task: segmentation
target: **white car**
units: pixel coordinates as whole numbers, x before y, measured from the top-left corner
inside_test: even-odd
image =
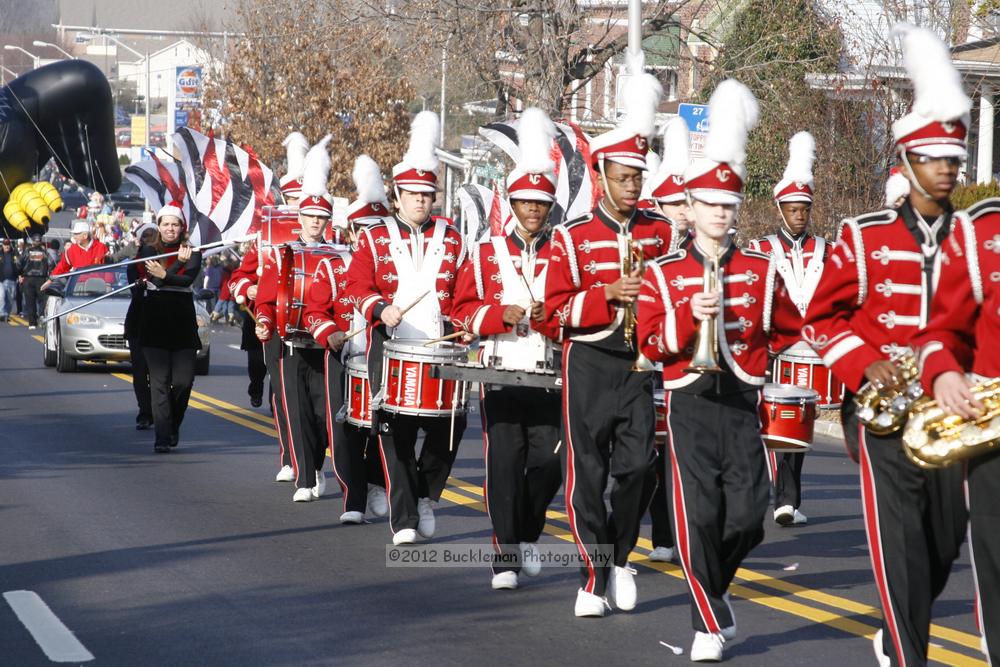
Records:
[[[126,362],[130,359],[128,343],[124,335],[124,322],[131,298],[131,290],[125,289],[116,294],[48,322],[45,327],[43,362],[45,366],[55,367],[58,372],[74,372],[80,360]],[[64,281],[57,280],[45,291],[48,295],[45,310],[47,318],[129,285],[125,267],[110,267],[107,269],[71,277]],[[195,368],[196,375],[209,374],[210,360],[209,314],[200,301],[195,300],[195,311],[202,348],[198,351]]]

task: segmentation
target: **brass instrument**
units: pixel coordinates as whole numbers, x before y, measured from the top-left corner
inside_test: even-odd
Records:
[[[854,399],[857,406],[857,419],[874,435],[884,436],[897,432],[904,426],[914,402],[924,394],[920,384],[919,369],[916,357],[912,350],[905,349],[892,355],[890,361],[896,365],[902,376],[902,389],[891,387],[877,388],[870,382],[861,387]]]
[[[917,399],[911,408],[910,417],[903,434],[903,450],[914,464],[926,469],[943,467],[955,462],[984,454],[1000,444],[1000,377],[977,384],[970,390],[985,409],[982,415],[968,420],[948,412],[927,396]]]
[[[723,372],[718,362],[719,343],[718,339],[717,316],[713,316],[700,321],[696,344],[691,362],[683,371],[687,373],[714,374]],[[719,262],[718,242],[714,242],[712,257],[704,262],[703,283],[703,292],[716,293],[719,288],[718,284]],[[724,305],[724,300],[720,300],[720,313]]]
[[[637,270],[641,276],[644,269],[644,258],[641,248],[629,238],[626,252],[622,260],[622,273],[623,277],[629,276]],[[637,322],[636,298],[624,305],[624,335],[626,344],[630,350],[635,350],[633,341]]]

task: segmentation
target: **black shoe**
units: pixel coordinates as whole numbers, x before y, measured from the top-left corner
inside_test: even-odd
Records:
[[[175,433],[171,437],[169,441],[169,446],[170,448],[174,448],[178,446],[179,440],[179,435]]]
[[[250,403],[253,408],[260,408],[262,405],[262,396],[250,396]]]
[[[137,419],[136,430],[142,431],[143,430],[147,430],[151,428],[153,424],[151,420],[145,418]]]
[[[154,453],[167,453],[170,451],[170,447],[168,444],[158,442],[154,444]]]

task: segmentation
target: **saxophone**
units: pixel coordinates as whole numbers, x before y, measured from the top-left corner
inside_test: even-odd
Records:
[[[948,413],[933,400],[926,396],[917,400],[912,407],[903,436],[904,451],[913,463],[924,469],[943,467],[955,462],[981,455],[1000,445],[1000,378],[994,378],[977,384],[970,390],[985,407],[983,414],[973,419],[964,419],[960,416]]]
[[[916,357],[912,350],[905,349],[892,355],[890,359],[899,369],[903,377],[903,390],[889,387],[878,389],[870,382],[865,384],[854,398],[857,408],[857,418],[873,434],[883,436],[897,432],[904,426],[911,408],[916,400],[924,395],[919,379],[919,369]]]

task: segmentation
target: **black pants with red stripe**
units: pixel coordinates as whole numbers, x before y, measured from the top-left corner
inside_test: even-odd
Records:
[[[774,484],[775,488],[775,496],[774,505],[775,509],[788,505],[798,510],[801,504],[801,479],[802,469],[805,457],[803,453],[779,452],[774,455],[776,460]]]
[[[763,520],[769,504],[769,483],[757,409],[758,394],[702,395],[668,391],[666,395],[668,440],[671,453],[674,521],[678,554],[692,598],[692,620],[695,631],[716,633],[735,623],[723,597],[743,560],[764,538]]]
[[[649,511],[651,522],[651,540],[654,547],[674,548],[674,539],[669,510],[670,477],[667,473],[667,461],[669,454],[661,443],[657,442],[655,446],[656,455],[654,488],[649,505]]]
[[[312,348],[290,348],[286,346],[279,361],[292,446],[291,450],[292,462],[296,475],[295,488],[310,488],[316,485],[316,475],[322,468],[328,443],[326,415],[327,407],[327,388],[324,367],[325,350]]]
[[[652,373],[631,371],[635,354],[619,353],[576,342],[565,344],[563,353],[562,440],[561,454],[563,461],[567,513],[575,540],[584,557],[585,564],[581,569],[582,587],[586,592],[604,596],[610,567],[602,567],[602,563],[624,567],[638,539],[641,519],[647,508],[655,483],[653,439],[655,428]],[[609,475],[616,481],[610,495],[611,515],[603,498]],[[599,561],[594,561],[590,554],[599,554]]]
[[[354,511],[365,512],[367,500],[368,466],[365,457],[369,431],[359,429],[345,422],[341,411],[344,405],[345,387],[345,368],[340,358],[340,353],[327,350],[325,354],[325,374],[327,393],[326,425],[328,438],[331,445],[333,471],[343,494],[343,512]]]
[[[283,344],[277,336],[274,336],[263,344],[264,361],[269,378],[271,393],[271,406],[279,447],[279,466],[293,466],[292,461],[289,425],[285,405],[287,401],[282,384],[282,376],[280,366]]]
[[[493,547],[506,556],[497,558],[493,568],[495,574],[504,571],[519,571],[520,567],[509,563],[517,563],[518,544],[522,542],[536,543],[544,528],[546,511],[562,483],[560,456],[556,450],[560,437],[560,398],[558,393],[537,388],[501,387],[485,390],[481,399],[486,477],[484,488],[487,509],[493,528]]]
[[[862,502],[873,571],[883,610],[883,652],[891,658],[893,665],[926,665],[932,604],[945,587],[952,567],[966,534],[968,516],[963,486],[963,466],[957,465],[931,470],[920,469],[907,458],[901,445],[901,432],[885,437],[876,436],[865,430],[859,434]]]
[[[1000,534],[996,531],[1000,521],[1000,505],[997,501],[1000,496],[1000,451],[969,460],[967,474],[968,496],[970,519],[970,537],[974,574],[976,581],[980,629],[986,640],[991,664],[1000,666]]]

